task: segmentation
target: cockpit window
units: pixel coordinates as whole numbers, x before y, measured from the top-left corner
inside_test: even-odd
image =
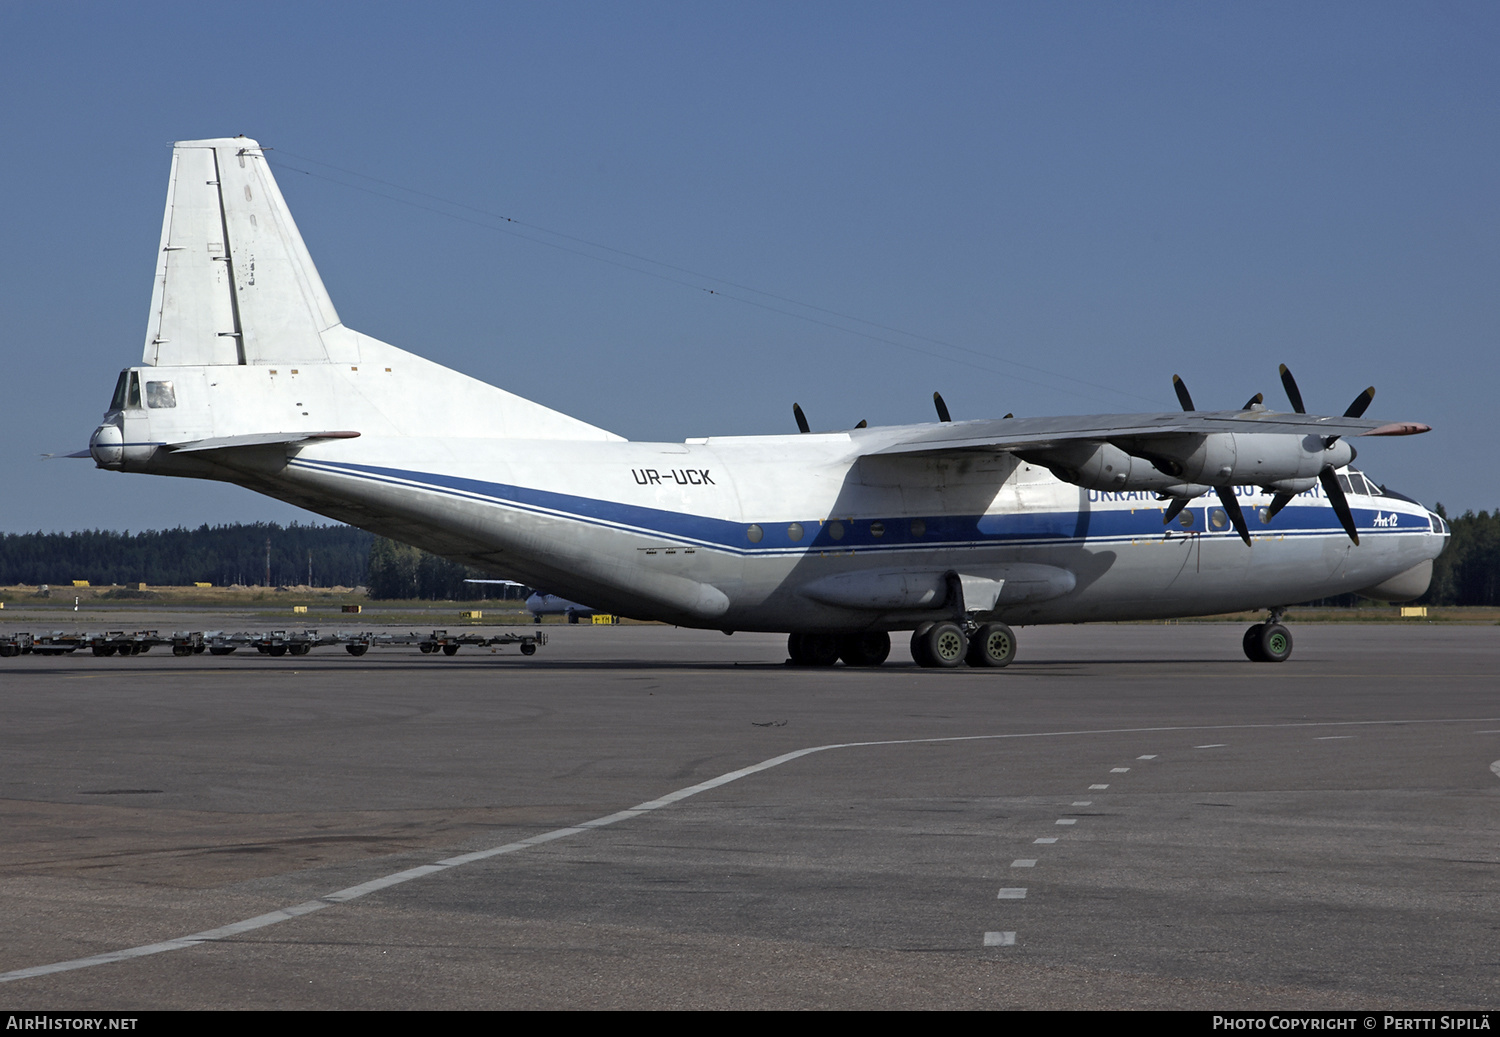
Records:
[[[1350,477],[1344,474],[1337,474],[1336,477],[1340,488],[1346,495],[1350,493],[1354,492]]]
[[[174,387],[172,381],[147,381],[146,386],[146,397],[148,408],[172,408],[176,406]]]
[[[128,370],[121,372],[117,381],[109,408],[112,412],[124,409],[130,374]]]
[[[131,371],[130,375],[128,397],[128,406],[132,408],[139,408],[141,405],[140,385],[138,373]]]

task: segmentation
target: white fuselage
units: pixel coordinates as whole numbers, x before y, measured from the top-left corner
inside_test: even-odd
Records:
[[[909,425],[825,434],[711,438],[675,444],[631,443],[363,336],[357,364],[139,368],[141,380],[171,381],[175,408],[127,407],[106,416],[122,428],[126,470],[226,479],[612,613],[720,629],[845,631],[913,627],[943,607],[942,576],[951,571],[1000,585],[987,615],[1014,624],[1166,617],[1269,607],[1375,587],[1436,557],[1447,533],[1425,508],[1397,497],[1349,494],[1361,541],[1352,544],[1317,487],[1302,493],[1267,525],[1256,518],[1272,497],[1251,486],[1235,490],[1252,527],[1253,547],[1242,544],[1211,494],[1197,499],[1169,526],[1161,523],[1166,504],[1150,494],[1085,490],[999,450],[942,457],[869,455],[912,431]],[[188,440],[325,429],[359,431],[359,437],[179,454],[159,445]]]

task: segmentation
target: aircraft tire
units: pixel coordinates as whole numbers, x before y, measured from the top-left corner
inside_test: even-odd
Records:
[[[1291,655],[1293,646],[1292,637],[1289,630],[1279,623],[1265,624],[1258,637],[1258,649],[1261,655],[1261,661],[1277,663],[1284,662]]]
[[[1266,624],[1254,624],[1246,630],[1243,636],[1242,643],[1244,653],[1250,661],[1259,662],[1267,661],[1260,655],[1259,642],[1260,636]]]
[[[972,667],[1005,667],[1013,660],[1016,650],[1016,638],[1010,627],[1002,623],[988,623],[979,627],[969,644],[964,660]]]
[[[920,644],[925,661],[919,659],[919,664],[939,668],[954,668],[963,662],[968,649],[968,641],[962,629],[956,622],[944,621],[920,628],[914,636],[914,646]]]
[[[368,651],[368,645],[360,644],[347,644],[346,651],[352,656],[362,656]]]
[[[268,647],[267,653],[273,657],[282,657],[286,655],[288,650],[287,645],[273,645]]]
[[[913,660],[920,667],[930,667],[934,665],[928,654],[925,641],[926,635],[936,623],[929,621],[918,626],[913,632],[910,643],[910,649]]]
[[[806,665],[821,667],[833,666],[838,660],[840,653],[840,639],[835,635],[823,633],[809,633],[803,635],[802,648]]]
[[[890,635],[885,632],[868,631],[855,634],[844,635],[839,638],[839,656],[848,667],[873,667],[882,665],[889,655],[891,647]]]
[[[534,642],[523,642],[520,646],[520,653],[527,656],[535,655],[537,647]]]
[[[458,651],[460,646],[456,644],[451,644],[442,646],[443,654],[447,656],[454,656]]]
[[[107,657],[116,654],[116,650],[114,646],[106,645],[95,645],[93,648],[93,654],[98,657]]]
[[[190,645],[174,645],[172,648],[172,654],[176,657],[184,657],[192,654],[192,649]]]

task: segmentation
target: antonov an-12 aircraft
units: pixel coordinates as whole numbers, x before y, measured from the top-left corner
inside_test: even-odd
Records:
[[[124,370],[88,452],[103,469],[226,481],[614,614],[708,629],[787,632],[794,664],[876,666],[888,657],[892,631],[911,631],[912,657],[924,667],[1005,666],[1015,654],[1014,625],[1189,616],[1268,608],[1271,618],[1246,630],[1243,649],[1254,661],[1284,661],[1292,647],[1281,613],[1296,602],[1354,591],[1390,601],[1420,596],[1449,530],[1417,502],[1375,486],[1354,468],[1353,438],[1427,432],[1427,425],[1364,419],[1369,389],[1340,416],[1307,414],[1290,371],[1281,370],[1292,413],[1270,411],[1258,396],[1237,411],[1199,412],[1177,379],[1182,412],[950,421],[940,400],[938,423],[807,433],[781,435],[712,437],[677,443],[636,443],[351,330],[340,321],[257,142],[243,137],[182,142],[175,146],[142,364]]]

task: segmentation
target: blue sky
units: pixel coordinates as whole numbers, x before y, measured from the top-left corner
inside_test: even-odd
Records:
[[[1500,12],[1494,4],[348,4],[13,4],[0,5],[0,336],[9,383],[0,531],[136,528],[310,516],[236,488],[99,472],[85,461],[38,461],[38,454],[84,446],[122,366],[139,361],[172,140],[245,133],[269,148],[280,183],[343,320],[351,326],[637,440],[791,431],[794,399],[820,428],[930,420],[932,390],[941,390],[956,417],[1173,409],[1171,374],[1182,374],[1201,408],[1237,406],[1257,390],[1284,407],[1275,367],[1290,364],[1312,409],[1338,413],[1368,383],[1380,390],[1370,416],[1427,421],[1435,431],[1416,439],[1361,442],[1361,465],[1378,480],[1452,511],[1500,506],[1494,411],[1500,314]]]

